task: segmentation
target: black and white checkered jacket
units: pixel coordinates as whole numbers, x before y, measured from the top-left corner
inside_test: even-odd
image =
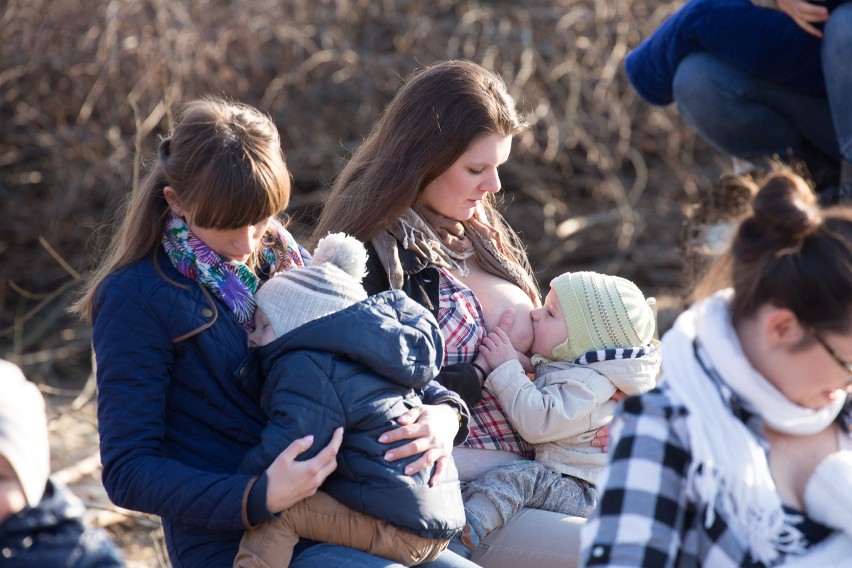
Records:
[[[665,384],[642,395],[626,399],[617,412],[610,434],[610,460],[599,479],[599,503],[583,530],[581,558],[584,566],[644,566],[657,568],[702,566],[716,568],[732,566],[764,566],[753,561],[749,549],[730,529],[723,512],[717,507],[714,522],[707,528],[704,522],[706,508],[691,497],[686,487],[687,474],[691,458],[685,422],[686,408],[673,402]],[[811,546],[831,535],[830,529],[807,518],[801,512],[791,511],[803,516],[802,524],[797,525]],[[745,410],[737,399],[733,397],[731,410],[767,448],[761,434],[763,420]],[[845,431],[849,431],[851,403],[847,404],[839,418]],[[784,562],[783,554],[778,563]]]

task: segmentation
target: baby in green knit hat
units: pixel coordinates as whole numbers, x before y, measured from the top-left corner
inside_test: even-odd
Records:
[[[623,278],[592,272],[564,273],[552,280],[542,308],[530,311],[534,337],[531,349],[531,362],[535,369],[535,379],[531,381],[521,362],[522,356],[514,348],[505,332],[498,327],[483,340],[480,351],[489,367],[484,387],[492,391],[499,400],[511,424],[535,449],[535,461],[519,461],[499,467],[467,485],[463,491],[467,524],[462,534],[449,547],[468,558],[486,535],[500,527],[525,506],[587,518],[597,502],[596,478],[606,461],[606,454],[590,444],[598,430],[611,422],[617,402],[613,397],[618,392],[633,396],[654,388],[661,363],[655,332],[654,299],[645,297],[635,284]]]

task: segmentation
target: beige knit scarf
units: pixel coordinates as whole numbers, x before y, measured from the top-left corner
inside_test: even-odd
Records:
[[[409,250],[428,263],[457,271],[463,276],[468,275],[467,259],[473,257],[484,270],[517,285],[528,295],[535,306],[541,305],[534,278],[520,265],[508,257],[501,237],[491,224],[495,221],[490,219],[482,206],[478,206],[472,218],[464,222],[453,220],[428,209],[420,204],[415,204],[384,232],[371,241],[388,275],[391,289],[402,288],[403,273],[396,247],[397,242],[401,243],[404,249]]]

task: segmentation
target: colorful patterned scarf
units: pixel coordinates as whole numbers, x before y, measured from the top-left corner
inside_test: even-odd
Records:
[[[257,253],[257,273],[246,264],[220,256],[194,235],[183,219],[171,212],[167,218],[163,240],[163,246],[173,265],[184,276],[205,286],[228,307],[238,321],[248,330],[252,330],[255,305],[254,295],[261,280],[265,280],[274,273],[304,264],[296,241],[278,220],[273,219],[261,242],[261,246]]]

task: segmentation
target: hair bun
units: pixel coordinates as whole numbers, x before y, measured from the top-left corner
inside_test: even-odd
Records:
[[[765,180],[753,201],[753,218],[757,227],[784,245],[788,245],[800,241],[815,231],[822,222],[822,214],[817,202],[816,195],[803,179],[798,176],[787,173],[773,173]]]
[[[367,253],[363,243],[354,237],[341,233],[331,233],[319,240],[312,259],[312,265],[328,263],[342,270],[360,282],[366,274]]]

